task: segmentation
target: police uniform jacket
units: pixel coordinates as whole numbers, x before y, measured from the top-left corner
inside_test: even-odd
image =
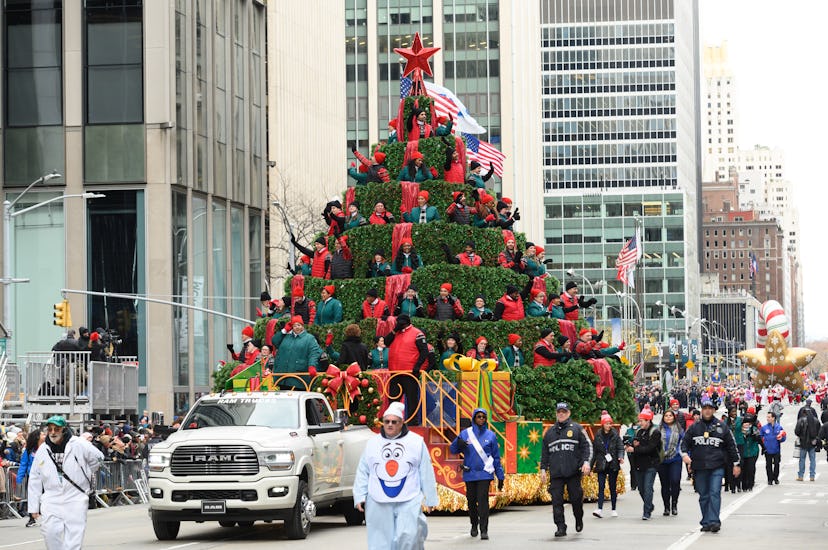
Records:
[[[691,468],[698,470],[714,469],[724,467],[727,462],[738,465],[740,458],[733,435],[728,427],[714,417],[709,422],[701,418],[686,430],[681,446],[681,456],[689,455],[692,460]]]
[[[565,478],[574,476],[584,464],[589,465],[592,461],[593,452],[591,443],[580,425],[570,420],[563,423],[557,422],[548,428],[544,435],[542,448],[541,465],[541,470],[548,470],[551,478]]]

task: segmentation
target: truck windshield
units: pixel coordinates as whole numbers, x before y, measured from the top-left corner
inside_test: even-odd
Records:
[[[198,402],[182,424],[185,429],[195,429],[209,427],[242,426],[261,426],[273,428],[299,428],[298,400],[288,399],[260,398],[223,398],[221,399]]]

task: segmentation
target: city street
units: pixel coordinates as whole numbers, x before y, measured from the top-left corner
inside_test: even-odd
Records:
[[[495,513],[490,522],[490,542],[471,539],[468,534],[468,520],[462,515],[436,515],[429,518],[430,533],[426,548],[463,548],[484,545],[506,549],[573,543],[586,548],[607,548],[629,543],[643,544],[653,549],[709,548],[712,541],[717,547],[746,548],[753,550],[778,548],[781,543],[791,546],[812,543],[822,539],[826,525],[825,512],[828,502],[828,464],[823,453],[818,455],[816,482],[797,482],[793,451],[793,426],[797,408],[789,407],[783,417],[784,427],[791,435],[783,447],[783,467],[780,486],[767,486],[762,456],[757,465],[756,488],[753,492],[723,495],[722,513],[723,527],[718,535],[698,532],[698,500],[689,483],[685,481],[679,501],[679,516],[663,518],[659,489],[656,481],[655,514],[650,522],[641,521],[641,501],[637,493],[627,493],[619,498],[619,518],[596,519],[591,514],[595,504],[586,504],[585,530],[577,535],[568,507],[569,537],[554,540],[550,505],[517,506]],[[365,527],[346,527],[341,516],[322,516],[315,523],[307,541],[287,541],[281,525],[257,523],[252,529],[224,529],[215,524],[184,523],[177,541],[160,542],[155,539],[145,505],[91,511],[84,549],[184,549],[274,548],[274,542],[281,548],[335,547],[339,550],[366,548]],[[12,548],[25,550],[44,548],[39,529],[23,527],[25,520],[0,521],[0,549]]]

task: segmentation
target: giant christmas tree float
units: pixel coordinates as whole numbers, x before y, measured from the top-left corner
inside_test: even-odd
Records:
[[[394,50],[408,60],[403,76],[411,76],[409,94],[400,100],[397,117],[389,123],[391,135],[365,156],[355,153],[362,167],[349,170],[357,185],[348,188],[339,202],[346,217],[352,204],[358,204],[366,219],[379,202],[395,217],[391,223],[354,224],[340,233],[336,223],[324,238],[330,251],[335,249],[337,236],[344,236],[353,260],[352,278],[334,279],[296,274],[285,284],[285,309],[258,321],[254,337],[268,343],[290,312],[290,297],[298,287],[310,299],[318,300],[324,287],[332,284],[343,307],[343,322],[322,326],[310,324],[307,328],[333,357],[330,361],[293,377],[309,390],[325,392],[334,406],[350,408],[350,422],[378,429],[382,410],[393,396],[393,374],[384,369],[364,370],[355,365],[335,364],[346,324],[356,323],[361,329],[363,341],[371,348],[374,335],[381,336],[394,329],[394,317],[363,319],[363,303],[372,288],[393,314],[397,302],[411,285],[416,286],[425,311],[446,283],[451,284],[451,294],[468,313],[480,296],[491,310],[509,286],[554,295],[561,294],[560,281],[550,276],[531,277],[499,264],[498,257],[510,237],[521,252],[527,250],[527,237],[515,230],[515,219],[500,217],[500,206],[508,200],[497,196],[482,180],[466,182],[467,152],[465,138],[452,133],[453,120],[440,118],[423,80],[423,74],[432,75],[427,59],[439,49],[423,47],[419,35],[415,35],[412,47]],[[619,423],[634,419],[630,368],[613,356],[605,358],[606,370],[601,372],[589,360],[575,359],[533,369],[533,348],[544,328],[574,340],[587,323],[582,318],[572,323],[545,316],[511,320],[470,321],[465,317],[445,321],[412,315],[412,324],[424,332],[438,359],[434,369],[420,374],[421,407],[407,419],[429,444],[441,495],[441,510],[458,510],[465,505],[458,457],[448,455],[448,444],[470,418],[473,407],[483,406],[491,411],[492,427],[499,436],[507,479],[504,492],[493,497],[494,506],[548,500],[548,495],[540,486],[538,471],[541,440],[545,425],[554,420],[556,402],[568,401],[575,418],[591,430],[604,409]],[[277,388],[284,375],[265,375],[258,362],[225,382],[227,371],[217,375],[218,385],[245,390]],[[496,360],[479,360],[454,356],[442,361],[440,356],[450,335],[462,342],[461,353],[474,348],[479,336],[487,340]],[[463,194],[471,205],[492,213],[472,215],[469,225],[448,220],[458,216],[458,192]],[[501,351],[513,342],[516,334],[522,339],[525,365],[514,367]],[[404,243],[410,243],[423,262],[413,268],[396,260]],[[369,278],[369,269],[380,251],[395,274]],[[594,475],[584,479],[585,495],[592,498],[598,493]],[[470,261],[463,253],[470,241],[479,260]],[[412,209],[416,222],[439,215],[439,220],[410,224]],[[427,196],[426,205],[417,211],[419,197]]]

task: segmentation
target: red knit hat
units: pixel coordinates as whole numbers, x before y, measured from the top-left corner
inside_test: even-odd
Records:
[[[756,412],[756,408],[753,406],[749,406],[747,410],[747,413],[755,414]]]
[[[518,342],[517,341],[521,339],[521,337],[517,334],[512,333],[508,335],[508,341],[510,345],[514,345]]]
[[[639,413],[638,418],[641,420],[652,420],[654,415],[652,411],[648,405],[645,405],[644,409]]]
[[[585,329],[581,329],[579,333],[579,337],[581,337],[585,335],[586,334],[591,334],[591,329],[587,328],[583,328]]]
[[[596,336],[598,333],[597,329],[596,329],[593,327],[591,327],[590,330],[593,336]]]
[[[543,290],[537,289],[532,289],[530,293],[532,298],[532,299],[536,298],[539,294],[544,292]]]
[[[304,291],[302,287],[297,287],[292,288],[292,295],[293,297],[297,297],[304,296]]]
[[[289,321],[293,324],[300,324],[304,326],[305,323],[301,315],[295,315],[291,317],[291,321]]]
[[[452,193],[453,200],[455,200],[456,201],[459,196],[463,195],[463,192],[461,191],[456,191]]]
[[[429,195],[428,191],[422,190],[423,191],[419,191],[418,196],[424,198],[427,202],[429,199]]]
[[[450,294],[452,291],[453,287],[451,283],[444,283],[440,285],[440,289],[444,289],[448,291]]]
[[[407,244],[413,246],[413,243],[411,239],[412,238],[406,237],[400,240],[400,246]]]
[[[415,151],[411,153],[410,158],[411,160],[422,159],[424,158],[422,153],[418,151]]]
[[[606,423],[613,423],[613,420],[608,411],[604,410],[602,410],[600,420],[600,422],[602,425]]]
[[[100,334],[96,331],[91,333],[89,338],[91,342],[92,341],[98,341],[100,337]]]
[[[251,338],[254,336],[254,331],[252,327],[248,325],[243,328],[241,332],[244,337]]]
[[[437,116],[437,121],[439,124],[443,124],[448,121],[448,117],[444,116],[439,116],[438,118]]]
[[[386,154],[385,153],[380,151],[376,151],[373,156],[374,156],[374,160],[378,163],[382,163],[384,162],[386,158]]]
[[[545,252],[543,246],[539,245],[535,245],[535,251],[536,255],[539,255]]]
[[[504,242],[504,243],[508,243],[511,239],[511,241],[515,241],[515,238],[513,232],[509,230],[504,230],[502,231],[502,235]]]
[[[513,203],[512,199],[511,199],[507,197],[502,197],[501,200],[503,202],[509,205],[510,205]]]
[[[488,343],[488,340],[483,336],[479,336],[475,341],[476,345],[478,345],[482,342],[484,342]]]
[[[327,285],[322,288],[327,291],[330,295],[334,295],[336,289],[334,285]]]
[[[672,407],[675,403],[675,405],[679,405],[679,401],[678,400],[673,398],[674,399],[670,399],[669,404]]]
[[[358,167],[358,172],[361,173],[367,173],[367,171],[368,167],[364,164],[360,164]]]
[[[307,255],[302,255],[300,258],[300,260],[306,263],[310,262],[311,258]]]
[[[397,121],[396,117],[395,119],[391,119],[388,123],[388,126],[396,128]]]

